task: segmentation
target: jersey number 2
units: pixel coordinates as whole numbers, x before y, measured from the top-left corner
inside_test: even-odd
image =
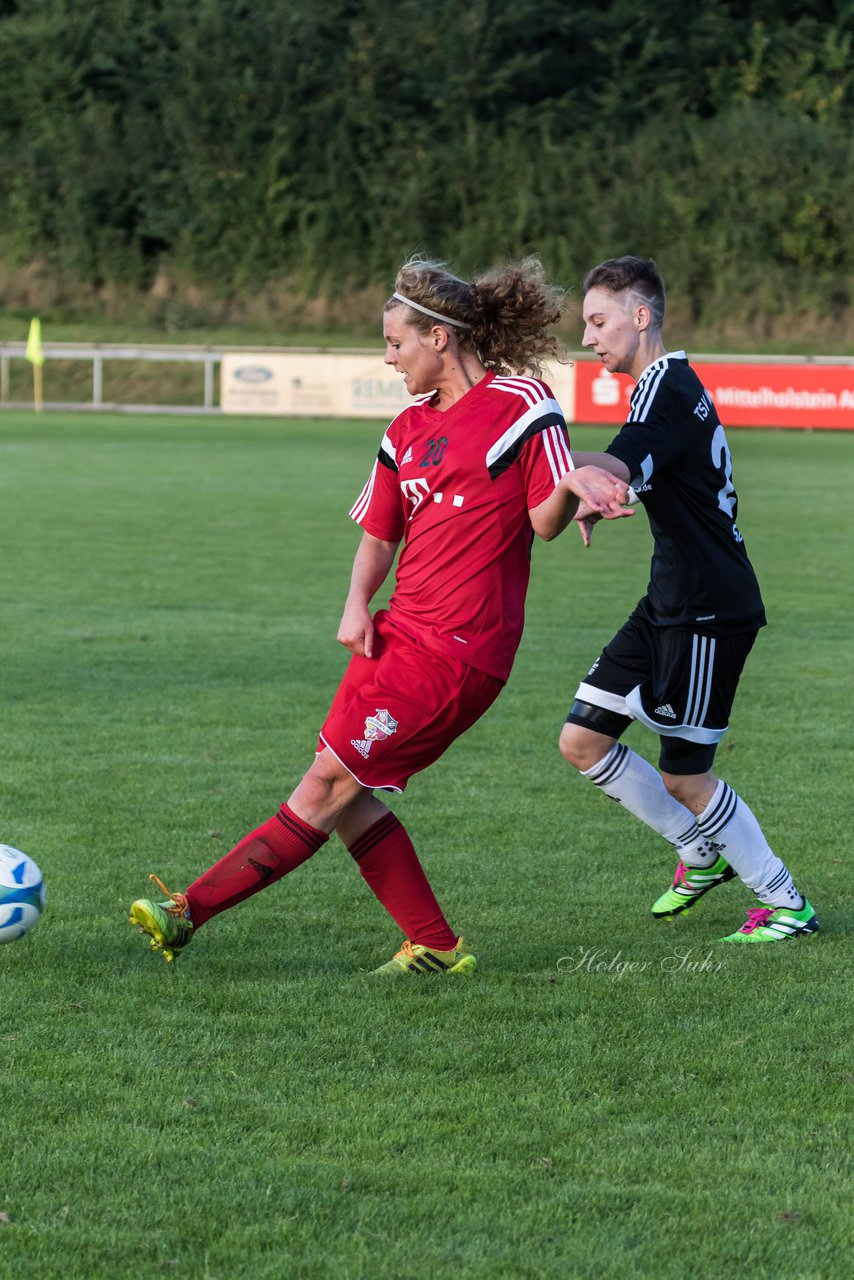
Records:
[[[724,483],[717,495],[719,508],[734,521],[735,490],[731,480],[732,474],[732,461],[723,426],[719,424],[714,433],[711,446],[712,462],[716,469],[722,469],[724,473]],[[742,537],[734,523],[733,532],[737,541],[742,542]]]

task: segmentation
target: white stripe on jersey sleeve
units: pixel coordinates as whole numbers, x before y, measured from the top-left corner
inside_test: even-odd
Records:
[[[553,425],[541,433],[546,454],[551,467],[554,482],[556,486],[564,474],[570,470],[574,470],[565,434],[558,426]]]
[[[391,441],[387,430],[381,441],[380,450],[381,452],[385,452],[396,466],[397,462],[395,448]]]
[[[563,415],[561,408],[557,401],[550,397],[543,395],[540,401],[528,410],[508,428],[499,440],[494,443],[487,453],[486,461],[488,469],[511,448],[516,441],[540,419],[552,414],[556,414],[562,419]]]
[[[350,517],[357,523],[361,523],[369,508],[373,491],[377,468],[380,462],[376,461],[375,462],[368,480],[359,497],[349,513]]]
[[[521,395],[530,406],[546,401],[548,397],[541,383],[531,378],[503,376],[497,376],[491,384],[491,388],[508,393]]]

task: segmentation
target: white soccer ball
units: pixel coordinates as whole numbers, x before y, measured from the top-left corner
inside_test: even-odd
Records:
[[[45,905],[45,889],[41,872],[35,862],[26,854],[11,846],[0,844],[0,944],[11,942],[23,937],[38,923]]]

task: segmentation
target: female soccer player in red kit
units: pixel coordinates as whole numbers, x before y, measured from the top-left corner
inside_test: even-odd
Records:
[[[542,359],[558,350],[549,329],[561,316],[563,293],[547,283],[536,257],[502,267],[471,285],[456,277],[443,264],[413,259],[402,266],[384,311],[385,362],[403,375],[412,403],[393,420],[382,440],[373,470],[350,514],[363,530],[337,638],[353,655],[322,727],[316,757],[285,805],[180,894],[169,894],[167,902],[136,901],[129,918],[171,962],[207,921],[296,869],[337,831],[370,888],[401,929],[407,941],[377,974],[470,973],[477,961],[443,915],[404,826],[374,791],[403,792],[410,777],[433,762],[488,709],[507,680],[522,633],[533,534],[552,540],[581,509],[610,519],[626,514],[627,485],[596,466],[572,470],[564,418],[548,387],[535,376]],[[402,542],[389,608],[372,616],[369,604],[389,573]]]

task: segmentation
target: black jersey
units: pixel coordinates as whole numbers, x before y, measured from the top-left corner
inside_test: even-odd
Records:
[[[629,467],[632,485],[647,512],[654,541],[650,581],[641,607],[654,624],[698,628],[714,633],[757,627],[766,621],[758,583],[736,523],[737,497],[732,481],[732,463],[725,433],[712,400],[682,351],[662,356],[644,370],[632,395],[628,420],[606,451]]]

